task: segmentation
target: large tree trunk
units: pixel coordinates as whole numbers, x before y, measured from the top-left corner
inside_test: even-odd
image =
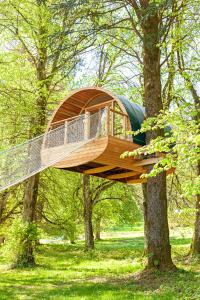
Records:
[[[34,237],[32,231],[32,226],[34,225],[35,215],[35,209],[37,200],[39,181],[39,174],[37,174],[28,179],[28,180],[25,187],[24,199],[23,204],[22,221],[26,229],[23,234],[22,237],[20,248],[18,253],[16,262],[16,266],[21,266],[21,265],[25,267],[33,266],[35,265],[34,250],[34,246],[36,242],[37,238],[37,236]]]
[[[35,264],[34,251],[34,246],[38,241],[37,236],[33,237],[30,233],[34,226],[36,226],[37,220],[40,214],[39,211],[36,216],[36,209],[38,194],[39,183],[40,175],[36,174],[27,180],[24,196],[23,207],[22,220],[23,224],[27,227],[28,232],[22,237],[21,246],[17,260],[17,265],[29,266]],[[44,132],[44,127],[46,123],[46,113],[47,103],[49,84],[47,80],[46,68],[47,58],[46,36],[46,32],[43,23],[41,23],[39,28],[38,49],[38,57],[36,70],[37,76],[38,92],[38,96],[36,100],[37,112],[36,116],[33,119],[31,126],[31,138],[39,135]],[[42,209],[41,203],[37,210]],[[43,4],[38,4],[39,6]],[[40,163],[38,161],[38,166]]]
[[[149,178],[143,187],[144,195],[144,210],[145,232],[146,248],[148,259],[147,268],[169,269],[174,267],[171,257],[171,248],[169,240],[169,232],[167,214],[166,178],[166,174],[164,172],[153,178]],[[159,24],[160,22],[157,10],[154,7],[151,14],[147,12],[142,25],[143,35],[144,72],[144,103],[145,105],[147,118],[157,116],[160,110],[163,108],[161,94],[160,60],[160,50],[158,46],[159,40]],[[147,132],[147,144],[153,139],[162,134],[161,129],[156,131],[151,131]],[[150,172],[153,166],[148,166],[148,172]]]
[[[193,98],[195,106],[197,113],[197,115],[193,117],[196,122],[197,126],[199,124],[200,114],[200,98],[190,78],[189,73],[188,75],[184,69],[184,58],[179,51],[177,52],[178,60],[179,71],[185,81],[186,85],[189,89]],[[196,214],[194,228],[193,237],[190,249],[190,254],[195,256],[200,254],[200,194],[196,194]],[[197,176],[200,176],[200,162],[199,162],[196,170]]]
[[[93,225],[92,222],[92,201],[90,189],[90,179],[89,175],[83,175],[83,195],[84,213],[84,221],[85,239],[85,249],[88,250],[93,249],[94,247]]]
[[[196,214],[194,230],[192,242],[190,251],[191,255],[199,255],[200,253],[200,194],[197,194],[196,197]],[[189,80],[189,84],[190,90],[192,94],[197,112],[197,114],[194,118],[197,124],[199,124],[200,114],[200,98],[197,93],[197,92],[189,78],[190,77],[187,77],[187,81]],[[200,176],[200,161],[197,166],[197,176]]]
[[[190,251],[191,255],[199,255],[200,253],[200,195],[199,193],[196,197],[196,214],[194,230],[193,237],[191,245],[191,247]],[[197,169],[198,174],[196,175],[200,176],[200,164],[199,162]]]

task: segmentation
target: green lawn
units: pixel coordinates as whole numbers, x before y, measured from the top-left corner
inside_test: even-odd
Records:
[[[83,251],[83,243],[79,242],[75,245],[41,245],[38,250],[37,255],[37,261],[38,267],[31,269],[6,270],[6,264],[2,257],[1,262],[0,299],[80,299],[101,299],[108,300],[115,299],[119,300],[128,299],[186,299],[190,300],[195,299],[200,299],[200,266],[197,261],[188,261],[185,256],[189,249],[190,238],[173,237],[172,242],[173,258],[180,270],[173,274],[163,274],[159,273],[139,276],[139,271],[143,269],[145,263],[145,259],[142,255],[143,249],[143,238],[140,231],[132,237],[120,237],[119,231],[116,238],[108,238],[100,242],[96,243],[96,250],[90,254]]]

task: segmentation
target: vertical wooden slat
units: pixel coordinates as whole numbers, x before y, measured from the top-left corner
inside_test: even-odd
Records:
[[[106,135],[108,136],[110,133],[110,106],[107,106],[106,109]]]
[[[65,121],[65,125],[64,134],[64,144],[68,143],[68,121]]]
[[[84,130],[84,136],[85,140],[88,140],[90,137],[90,112],[87,111],[85,114]]]
[[[111,110],[112,108],[111,115],[111,135],[114,136],[115,134],[115,111],[114,113],[115,108],[115,104],[114,100],[111,104]]]
[[[125,115],[123,118],[123,138],[126,139],[126,122],[127,118]]]
[[[99,137],[103,135],[104,135],[103,130],[101,129],[103,129],[102,125],[101,121],[102,123],[102,109],[101,107],[98,111],[99,117],[98,115],[99,128],[100,132],[98,133],[100,134]]]

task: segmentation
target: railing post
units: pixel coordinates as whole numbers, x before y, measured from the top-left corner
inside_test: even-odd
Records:
[[[114,136],[115,134],[115,113],[114,112],[115,108],[115,104],[114,100],[111,104],[111,110],[112,108],[111,115],[111,135]]]
[[[102,123],[102,109],[101,107],[98,111],[98,128],[97,126],[98,130],[97,137],[101,137],[103,134],[102,125],[101,121]]]
[[[110,106],[107,106],[106,109],[106,122],[105,127],[106,125],[105,129],[106,135],[107,137],[110,133]]]
[[[126,126],[127,122],[125,121],[127,121],[127,117],[125,115],[123,118],[123,136],[125,140],[126,138]]]
[[[90,112],[86,112],[85,114],[84,127],[84,139],[87,140],[90,138]]]
[[[64,144],[68,143],[68,121],[65,121],[64,132]]]

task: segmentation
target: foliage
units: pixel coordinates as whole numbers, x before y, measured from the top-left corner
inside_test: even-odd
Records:
[[[196,115],[196,109],[190,104],[184,104],[171,112],[165,111],[161,112],[157,118],[151,118],[145,121],[140,132],[145,132],[149,130],[156,130],[160,129],[171,128],[170,131],[166,131],[163,137],[160,136],[156,139],[152,140],[150,144],[143,147],[131,153],[126,153],[122,156],[143,155],[159,153],[166,153],[166,155],[157,163],[149,174],[143,176],[154,176],[164,170],[168,170],[172,168],[182,171],[183,164],[188,173],[191,172],[191,176],[187,176],[182,186],[184,195],[190,197],[197,194],[200,189],[200,178],[195,176],[195,168],[200,158],[200,153],[199,149],[200,143],[199,125],[193,119],[193,115]]]
[[[36,224],[32,223],[24,223],[20,218],[16,218],[13,222],[11,227],[10,228],[7,233],[5,247],[4,245],[3,249],[8,261],[11,262],[14,266],[21,267],[26,266],[26,260],[24,252],[24,245],[29,241],[33,242],[34,248],[35,249],[37,242],[39,238],[39,232],[38,232]]]

